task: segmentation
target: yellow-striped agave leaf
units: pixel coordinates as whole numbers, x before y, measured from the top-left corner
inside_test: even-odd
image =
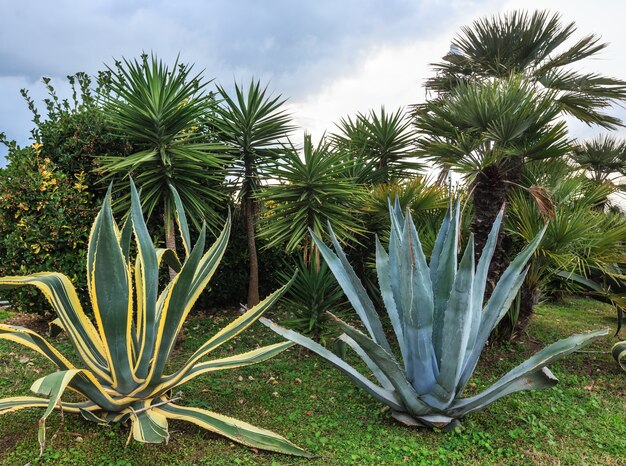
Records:
[[[54,409],[80,414],[87,420],[99,424],[130,423],[132,437],[139,442],[159,443],[168,439],[168,418],[186,420],[248,446],[255,448],[302,456],[311,455],[279,435],[215,413],[172,404],[179,397],[169,398],[176,388],[192,379],[215,371],[231,369],[263,362],[290,347],[293,343],[286,341],[230,356],[207,361],[210,352],[232,339],[259,319],[265,310],[278,300],[288,286],[281,288],[218,332],[197,350],[186,363],[169,375],[164,372],[177,337],[194,304],[216,270],[227,246],[230,229],[230,214],[222,232],[212,246],[205,251],[206,233],[204,227],[195,245],[190,245],[190,235],[180,196],[171,190],[178,210],[176,217],[185,254],[182,262],[173,250],[156,248],[147,229],[138,192],[131,180],[131,210],[124,225],[119,228],[112,214],[109,192],[93,225],[88,246],[87,261],[88,288],[95,324],[84,312],[72,283],[62,274],[49,272],[20,277],[0,277],[0,290],[32,285],[43,292],[59,317],[54,327],[66,332],[80,360],[80,365],[74,365],[40,335],[25,328],[0,324],[0,338],[22,345],[40,354],[56,365],[58,370],[34,382],[30,390],[43,397],[13,397],[0,400],[0,414],[28,408],[45,409],[40,421],[39,438],[42,452],[45,444],[45,421]],[[159,290],[159,270],[163,264],[177,271],[176,277]],[[61,399],[68,388],[85,398],[82,402],[66,402]]]

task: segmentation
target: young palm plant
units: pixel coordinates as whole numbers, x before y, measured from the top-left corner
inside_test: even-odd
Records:
[[[0,338],[21,344],[43,355],[58,367],[58,371],[41,378],[30,389],[41,397],[22,396],[0,400],[0,414],[26,408],[46,408],[39,424],[39,440],[43,451],[45,439],[45,420],[54,409],[81,414],[88,420],[101,424],[131,421],[133,438],[141,442],[159,443],[168,439],[168,419],[185,420],[250,447],[307,457],[308,453],[277,434],[213,412],[174,403],[181,397],[175,392],[185,383],[203,374],[244,366],[264,361],[289,347],[291,342],[279,343],[224,358],[204,360],[212,351],[229,341],[256,321],[285,291],[284,286],[218,332],[196,350],[186,363],[170,374],[166,374],[166,366],[184,322],[197,298],[215,272],[226,247],[230,230],[230,219],[212,247],[205,252],[206,227],[202,228],[198,240],[192,249],[186,218],[177,191],[171,190],[177,210],[177,218],[185,253],[184,262],[180,262],[174,250],[154,248],[142,214],[139,196],[131,181],[131,213],[120,231],[112,215],[109,192],[93,225],[89,243],[87,264],[88,286],[96,326],[86,315],[68,278],[59,273],[40,273],[27,276],[0,278],[0,290],[29,285],[39,288],[49,300],[75,348],[84,368],[76,367],[38,334],[21,327],[0,325]],[[159,294],[159,267],[162,260],[179,272]],[[66,402],[60,399],[68,388],[85,397],[85,402]],[[131,235],[135,238],[137,255],[133,262],[131,255]]]
[[[458,201],[455,209],[450,208],[440,230],[429,264],[424,256],[415,226],[410,216],[404,217],[398,205],[391,210],[391,227],[389,253],[377,242],[377,269],[381,292],[399,347],[399,359],[387,339],[377,312],[332,233],[334,252],[314,235],[314,240],[345,293],[364,324],[367,335],[337,318],[342,334],[339,340],[354,350],[372,372],[379,384],[373,382],[337,356],[309,339],[264,319],[263,323],[279,334],[315,352],[326,359],[374,397],[391,408],[393,417],[406,425],[446,428],[454,427],[465,415],[483,408],[500,398],[516,391],[551,387],[558,381],[546,365],[609,333],[607,329],[573,336],[548,346],[512,370],[482,393],[464,398],[463,390],[475,368],[483,348],[493,328],[505,314],[525,276],[524,266],[541,240],[543,231],[511,262],[483,308],[483,304],[488,268],[495,246],[502,215],[498,216],[476,268],[474,261],[474,242],[471,236],[461,260],[457,265],[458,235],[460,209]]]

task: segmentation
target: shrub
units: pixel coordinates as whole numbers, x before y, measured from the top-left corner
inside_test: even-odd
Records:
[[[0,275],[27,274],[51,270],[59,270],[74,281],[81,296],[85,296],[85,278],[83,266],[85,258],[84,246],[89,238],[89,231],[85,226],[95,213],[94,202],[82,175],[70,176],[59,170],[54,162],[40,154],[40,149],[28,147],[23,149],[14,148],[8,155],[9,164],[0,174]],[[29,290],[2,291],[2,298],[10,300],[15,310],[42,312],[48,308],[44,300]]]

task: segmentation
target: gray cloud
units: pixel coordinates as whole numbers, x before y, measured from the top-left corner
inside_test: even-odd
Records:
[[[269,82],[274,91],[299,102],[311,101],[343,77],[354,77],[373,52],[382,48],[398,48],[417,43],[441,43],[442,31],[457,31],[460,26],[483,14],[500,10],[505,0],[319,0],[188,0],[184,1],[146,0],[80,0],[28,1],[0,0],[2,19],[0,30],[0,129],[22,144],[28,143],[31,117],[19,93],[20,88],[27,87],[35,99],[40,101],[45,93],[40,81],[42,76],[53,76],[56,88],[64,88],[63,77],[81,70],[93,74],[115,58],[137,56],[143,51],[155,51],[161,58],[171,61],[179,52],[184,62],[195,63],[198,70],[205,69],[205,76],[230,87],[234,79],[244,83],[253,76]],[[426,69],[427,58],[416,56],[413,63],[397,63],[397,73]],[[415,87],[407,90],[406,104],[412,103],[419,94],[420,81],[415,81]],[[517,8],[526,7],[524,1],[510,0]],[[445,47],[432,53],[437,57],[446,52]]]

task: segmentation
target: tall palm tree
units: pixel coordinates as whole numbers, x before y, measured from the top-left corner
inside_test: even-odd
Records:
[[[267,87],[262,88],[259,81],[251,80],[247,91],[235,83],[235,93],[232,97],[223,87],[217,86],[220,97],[223,99],[222,104],[217,107],[215,125],[221,134],[221,138],[232,147],[233,162],[230,168],[230,172],[237,182],[239,189],[239,197],[245,222],[249,255],[249,284],[247,302],[249,308],[259,303],[259,289],[258,262],[256,244],[256,227],[258,211],[258,202],[254,196],[259,188],[267,161],[275,159],[280,151],[280,144],[292,130],[291,119],[284,106],[286,100],[279,96],[273,96],[267,93]]]
[[[211,112],[215,104],[212,94],[204,92],[208,82],[203,81],[201,74],[192,74],[192,66],[179,63],[177,59],[171,69],[155,56],[143,55],[140,60],[123,60],[108,68],[110,75],[110,85],[101,96],[105,113],[115,131],[132,144],[138,151],[128,156],[105,156],[101,158],[103,170],[111,176],[132,174],[136,182],[142,189],[142,204],[148,215],[162,207],[166,238],[166,247],[176,249],[174,228],[176,207],[170,186],[177,190],[187,213],[197,228],[206,221],[209,227],[218,228],[223,223],[217,210],[224,200],[223,189],[206,189],[220,184],[224,180],[225,146],[207,141],[207,136],[198,130],[207,113]],[[127,210],[130,202],[130,193],[120,189],[117,205],[120,210]]]
[[[559,13],[514,11],[507,14],[478,19],[472,25],[463,27],[460,32],[452,41],[450,51],[440,63],[432,64],[437,74],[426,82],[427,88],[439,94],[445,94],[463,82],[496,79],[506,79],[512,74],[521,74],[527,81],[555,92],[554,98],[563,112],[588,124],[596,124],[611,129],[621,125],[621,120],[604,112],[614,104],[626,100],[626,81],[594,73],[582,72],[572,67],[586,59],[594,57],[608,46],[595,33],[585,36],[571,44],[571,40],[578,29],[574,22],[564,24]]]
[[[422,135],[418,141],[418,146],[424,155],[438,163],[446,164],[464,175],[471,186],[473,206],[472,229],[475,236],[476,254],[480,254],[487,240],[491,227],[503,205],[507,202],[510,190],[519,182],[524,162],[529,159],[553,158],[564,156],[570,149],[565,122],[559,120],[560,108],[554,101],[553,93],[540,91],[517,75],[504,80],[461,83],[452,90],[446,98],[428,103],[419,110],[415,124]],[[507,250],[498,246],[492,260],[490,281],[495,282],[507,265]],[[504,236],[501,230],[498,242],[502,242]]]

